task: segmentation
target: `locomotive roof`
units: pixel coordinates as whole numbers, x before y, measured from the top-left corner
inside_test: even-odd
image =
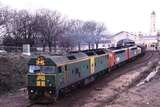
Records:
[[[46,66],[53,66],[60,65],[65,63],[70,62],[74,60],[76,60],[88,58],[88,57],[85,53],[79,52],[75,53],[71,53],[64,56],[55,56],[47,55],[43,56],[45,57]],[[28,63],[30,65],[36,65],[36,61],[37,59],[35,56],[33,59],[32,57]]]
[[[88,50],[77,52],[79,51],[75,52],[71,52],[66,55],[62,56],[56,56],[48,55],[44,55],[45,59],[46,64],[47,62],[46,66],[57,66],[62,65],[68,63],[72,63],[74,61],[84,60],[88,58],[90,56],[96,55],[95,56],[106,54],[107,50],[103,49],[91,49],[93,50]],[[37,59],[35,56],[33,59],[32,57],[28,64],[31,65],[36,65],[36,59]]]
[[[127,49],[125,48],[120,48],[122,49],[112,50],[112,52],[114,52],[123,51]]]
[[[114,47],[108,48],[113,52],[117,52],[121,51],[126,50],[126,48],[132,49],[137,47],[137,45],[132,46],[126,47],[127,46],[123,47],[125,46],[118,47]]]
[[[87,55],[83,54],[85,53],[79,52],[77,53],[72,53],[65,56],[59,56],[49,57],[57,64],[55,65],[60,65],[66,63],[70,61],[76,60],[83,59],[87,58]]]
[[[134,45],[136,46],[129,47],[129,49],[136,48],[138,46]]]

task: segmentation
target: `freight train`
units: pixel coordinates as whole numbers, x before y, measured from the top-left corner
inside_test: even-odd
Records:
[[[28,81],[27,86],[28,84],[28,95],[30,100],[35,100],[39,98],[44,98],[53,100],[58,98],[60,94],[74,87],[81,85],[85,85],[95,80],[100,76],[104,75],[105,73],[113,71],[111,69],[121,64],[137,57],[145,53],[145,48],[135,45],[128,45],[126,46],[122,46],[114,48],[104,49],[98,49],[88,50],[76,52],[70,52],[69,54],[62,56],[40,56],[31,58],[28,63],[29,69],[28,68],[29,71],[27,75]]]

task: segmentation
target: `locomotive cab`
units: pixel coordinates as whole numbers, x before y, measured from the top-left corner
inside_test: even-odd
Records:
[[[44,56],[40,56],[37,58],[33,58],[29,61],[28,66],[29,67],[27,76],[28,82],[28,91],[29,99],[34,100],[37,98],[44,97],[52,98],[56,97],[56,81],[55,83],[56,79],[56,67],[53,61],[48,58],[42,57]]]

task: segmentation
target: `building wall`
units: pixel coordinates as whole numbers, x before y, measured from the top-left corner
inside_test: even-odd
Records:
[[[134,41],[135,41],[136,44],[143,44],[149,46],[153,44],[156,44],[157,42],[157,36],[153,35],[155,36],[144,36],[144,35],[139,33],[137,34],[133,34],[123,31],[119,33],[118,33],[115,35],[111,37],[112,44],[111,42],[112,46],[116,46],[118,41],[122,40],[123,39],[130,39]]]
[[[139,44],[140,42],[140,40],[138,36],[133,34],[128,33],[128,32],[123,31],[111,37],[112,45],[112,46],[116,46],[118,41],[122,40],[123,39],[129,39],[135,41],[136,44]]]

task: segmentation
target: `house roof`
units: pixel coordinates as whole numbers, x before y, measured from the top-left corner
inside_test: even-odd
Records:
[[[123,31],[119,32],[111,36],[110,35],[110,39],[117,36],[121,34],[125,34],[129,36],[133,35],[133,34],[126,31]]]

